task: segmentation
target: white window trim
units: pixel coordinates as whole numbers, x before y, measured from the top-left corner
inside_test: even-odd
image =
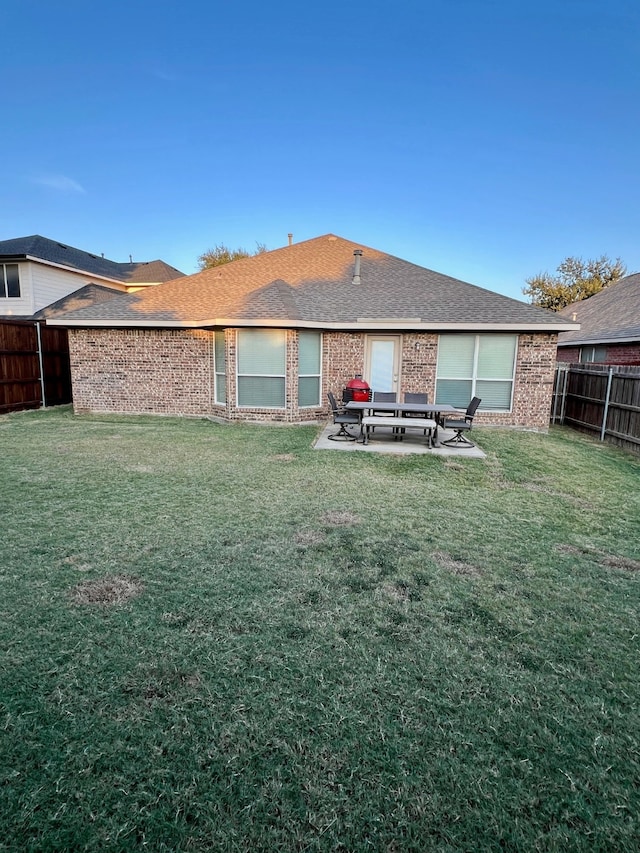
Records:
[[[319,332],[319,343],[320,341],[319,353],[320,371],[316,374],[304,374],[300,373],[298,365],[298,374],[297,378],[298,384],[298,397],[299,395],[299,380],[302,378],[318,378],[318,402],[316,403],[305,406],[301,406],[298,399],[298,409],[312,409],[321,407],[322,393],[322,387],[323,375],[322,370],[323,360],[322,356],[323,350],[323,336],[322,332]],[[300,332],[298,332],[298,346],[299,344],[299,338]],[[299,345],[298,347],[298,354],[299,352]]]
[[[236,408],[239,409],[268,411],[286,411],[287,381],[286,371],[288,342],[286,330],[280,330],[284,332],[285,354],[285,374],[253,374],[239,373],[238,366],[240,343],[240,336],[237,332],[236,343],[235,365],[236,383]],[[265,378],[280,378],[284,379],[284,406],[269,406],[241,405],[239,401],[239,381],[240,377]]]
[[[484,334],[476,332],[475,337],[473,364],[473,376],[469,377],[439,377],[439,370],[440,348],[440,341],[443,336],[439,334],[438,347],[438,354],[436,364],[436,383],[435,394],[437,399],[437,386],[440,379],[454,379],[464,381],[470,381],[472,390],[470,399],[476,396],[482,396],[477,394],[476,390],[478,378],[477,373],[479,350],[479,340]],[[511,389],[509,403],[509,407],[505,409],[495,409],[485,410],[493,413],[507,414],[513,412],[513,403],[515,391],[515,382],[518,360],[520,339],[520,335],[515,335],[516,341],[514,352],[513,367],[511,379],[499,379],[494,381],[511,382]],[[484,411],[481,403],[479,407],[479,411]],[[480,377],[480,381],[491,381],[489,380],[484,380]]]
[[[214,404],[222,406],[226,405],[228,401],[228,385],[226,371],[226,335],[224,330],[214,331],[213,348],[214,382]],[[225,358],[224,371],[219,371],[216,356],[216,334],[222,334],[223,338],[223,344],[225,351]],[[225,395],[226,399],[223,401],[217,398],[218,384],[217,380],[219,376],[223,377],[225,386]]]
[[[23,299],[23,292],[21,270],[21,265],[14,261],[8,262],[0,262],[0,299]],[[17,296],[10,296],[8,293],[8,289],[6,273],[6,267],[10,265],[17,267],[18,279],[18,286],[19,292]]]

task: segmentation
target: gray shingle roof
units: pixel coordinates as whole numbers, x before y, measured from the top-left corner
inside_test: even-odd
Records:
[[[594,344],[601,343],[617,343],[640,341],[640,272],[625,277],[589,298],[567,306],[558,313],[562,316],[570,319],[574,313],[581,327],[579,331],[562,332],[559,336],[558,346],[573,346],[584,343]]]
[[[126,283],[163,282],[184,276],[182,272],[159,260],[149,262],[119,263],[37,235],[0,241],[0,261],[9,259],[18,260],[28,256],[68,267],[100,277],[112,279]]]
[[[367,326],[397,328],[505,326],[555,331],[568,326],[567,320],[553,313],[430,270],[371,248],[329,234],[320,237],[217,267],[141,292],[118,296],[105,304],[64,316],[65,325],[131,326],[159,326],[263,325],[267,322],[278,325],[346,328]],[[360,284],[353,283],[355,249],[363,249]]]
[[[58,317],[64,314],[101,303],[110,300],[120,293],[110,287],[106,287],[96,284],[88,284],[50,304],[34,314],[33,319],[41,319]]]

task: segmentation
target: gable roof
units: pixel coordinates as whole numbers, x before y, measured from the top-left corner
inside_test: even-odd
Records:
[[[550,312],[433,271],[331,234],[313,239],[223,265],[145,291],[118,296],[106,303],[73,313],[54,321],[56,325],[119,327],[163,327],[262,326],[338,329],[461,329],[559,331],[576,325]],[[359,284],[354,282],[354,250],[362,250]]]
[[[626,343],[640,340],[640,273],[636,273],[623,278],[587,299],[571,304],[558,312],[561,316],[571,319],[574,314],[580,325],[580,331],[565,331],[559,335],[558,346],[574,346],[584,344]]]
[[[117,296],[119,291],[97,284],[88,284],[46,306],[34,314],[32,320],[46,319],[55,317],[109,300]]]
[[[183,273],[160,260],[148,262],[119,263],[38,235],[0,241],[0,261],[38,260],[80,271],[92,275],[125,283],[137,283],[162,282],[182,277]]]

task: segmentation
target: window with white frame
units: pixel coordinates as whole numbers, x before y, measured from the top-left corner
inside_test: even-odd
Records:
[[[214,338],[214,398],[216,403],[221,404],[226,404],[227,399],[226,392],[226,362],[225,339],[225,334],[224,330],[215,331]]]
[[[511,411],[517,347],[517,335],[499,334],[451,334],[440,336],[438,349],[436,391],[436,403],[449,404],[462,409],[466,408],[474,395],[481,398],[480,410]]]
[[[606,346],[585,346],[580,349],[580,363],[602,363],[606,361],[607,355],[607,350]]]
[[[286,335],[283,330],[273,329],[239,329],[237,341],[237,401],[239,407],[279,409],[286,407]]]
[[[0,298],[19,298],[21,294],[20,287],[19,267],[18,264],[0,264]]]
[[[320,405],[321,370],[321,333],[313,331],[300,331],[298,342],[299,361],[298,372],[298,407],[316,407]]]

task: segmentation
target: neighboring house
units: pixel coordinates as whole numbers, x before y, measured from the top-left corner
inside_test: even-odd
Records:
[[[48,306],[84,288],[82,299],[86,302],[92,291],[86,289],[87,284],[114,292],[130,292],[183,276],[181,272],[162,261],[118,263],[40,236],[34,236],[0,241],[0,317],[33,319]]]
[[[571,304],[558,312],[562,318],[575,320],[580,323],[580,331],[567,331],[559,333],[557,360],[563,362],[581,363],[596,362],[605,364],[632,365],[640,364],[640,272],[623,278],[587,299]]]
[[[427,391],[431,399],[465,408],[474,394],[482,398],[478,422],[542,429],[548,427],[558,333],[577,327],[568,319],[330,234],[214,268],[137,293],[116,296],[107,302],[48,320],[48,324],[68,327],[75,411],[81,412],[146,413],[212,416],[230,420],[298,422],[315,421],[328,415],[327,390],[340,394],[347,381],[361,373],[375,390]]]

